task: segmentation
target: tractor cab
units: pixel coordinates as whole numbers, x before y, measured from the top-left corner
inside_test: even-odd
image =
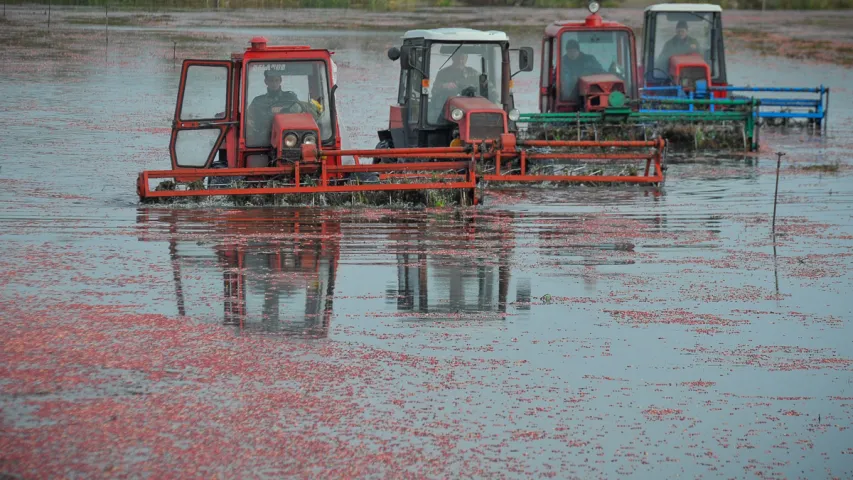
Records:
[[[636,99],[638,95],[635,36],[630,28],[616,22],[604,21],[598,14],[599,4],[591,1],[588,7],[591,14],[583,21],[555,22],[547,26],[543,37],[539,103],[540,112],[598,112],[613,107],[624,107],[628,99]]]
[[[303,147],[339,149],[341,142],[334,104],[334,84],[331,51],[304,46],[268,46],[265,37],[254,37],[245,52],[233,53],[230,60],[184,60],[173,124],[170,148],[173,169],[268,167],[304,159]]]
[[[414,30],[404,33],[402,47],[392,47],[387,54],[392,61],[400,60],[400,73],[397,105],[391,106],[388,130],[379,131],[379,148],[442,147],[482,143],[496,140],[510,132],[512,124],[518,117],[518,113],[513,107],[509,40],[505,32],[476,30],[464,28],[442,28],[429,30]],[[522,46],[519,50],[519,71],[532,71],[532,48]]]
[[[710,87],[727,85],[721,18],[722,10],[718,5],[702,4],[660,4],[646,7],[644,17],[644,40],[643,67],[645,87],[675,87],[685,94],[692,94],[693,98],[709,98]],[[715,92],[715,97],[725,97],[725,91]]]

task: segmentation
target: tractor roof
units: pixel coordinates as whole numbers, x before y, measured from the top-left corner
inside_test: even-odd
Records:
[[[679,3],[677,4],[660,4],[648,6],[644,11],[663,12],[695,12],[699,13],[704,12],[722,12],[720,5],[706,4],[697,4]]]
[[[613,21],[603,21],[600,16],[594,14],[589,16],[584,20],[565,20],[553,22],[546,27],[545,34],[548,37],[555,37],[565,30],[624,30],[631,31],[631,29],[623,24]]]
[[[505,32],[497,31],[485,31],[467,28],[438,28],[436,29],[427,29],[411,30],[406,32],[403,37],[404,39],[417,38],[422,38],[435,41],[460,42],[501,42],[510,41]]]

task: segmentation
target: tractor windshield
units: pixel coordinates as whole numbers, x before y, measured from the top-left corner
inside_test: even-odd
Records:
[[[244,98],[250,102],[246,110],[246,122],[245,135],[247,147],[269,147],[273,116],[278,113],[311,113],[318,125],[322,140],[331,139],[334,134],[329,106],[329,84],[327,75],[328,67],[323,60],[263,62],[250,62],[246,74],[246,92]]]
[[[712,77],[716,76],[718,68],[716,58],[712,65],[711,59],[712,37],[715,12],[666,12],[668,13],[657,13],[655,21],[654,44],[654,76],[665,78],[669,73],[669,58],[674,55],[699,53],[712,68]]]
[[[566,31],[560,35],[561,54],[560,63],[560,99],[564,101],[573,101],[577,99],[578,93],[577,87],[578,79],[584,76],[607,73],[615,75],[625,82],[625,92],[631,92],[633,87],[631,48],[630,38],[626,31],[618,30],[596,30],[594,31]]]
[[[455,96],[478,96],[485,97],[497,104],[501,104],[502,66],[502,48],[500,44],[436,43],[430,47],[429,68],[429,82],[431,89],[429,96],[428,121],[434,125],[448,122],[443,117],[443,108],[448,98]]]

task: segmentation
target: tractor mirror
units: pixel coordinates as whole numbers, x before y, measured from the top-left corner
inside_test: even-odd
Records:
[[[403,45],[400,50],[400,54],[399,59],[401,63],[402,67],[406,69],[411,68],[411,62],[410,57],[412,47],[409,45]]]
[[[396,47],[392,47],[388,50],[387,54],[389,59],[393,61],[395,61],[399,59],[401,55],[400,49]]]
[[[519,50],[519,70],[527,72],[532,71],[534,66],[533,63],[533,51],[532,47],[521,47]]]

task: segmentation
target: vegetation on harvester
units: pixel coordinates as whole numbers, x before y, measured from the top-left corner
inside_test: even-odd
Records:
[[[530,138],[545,140],[593,140],[598,141],[621,140],[637,141],[662,137],[666,139],[669,147],[674,150],[707,149],[736,149],[748,147],[743,125],[735,123],[710,123],[667,122],[656,125],[634,124],[583,124],[579,125],[565,124],[543,124],[529,126],[526,135]]]

